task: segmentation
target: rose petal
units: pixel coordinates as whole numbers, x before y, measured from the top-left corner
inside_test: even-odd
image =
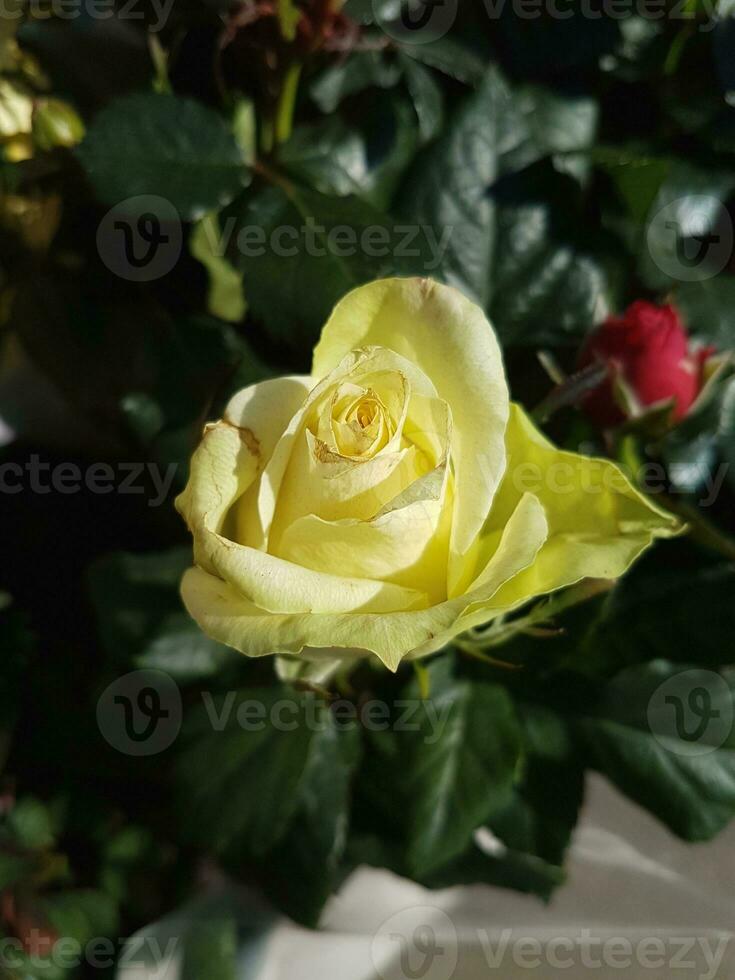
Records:
[[[368,284],[349,293],[336,307],[322,333],[314,353],[313,372],[321,377],[333,369],[347,352],[366,345],[378,345],[395,351],[420,367],[433,383],[440,397],[449,404],[454,422],[452,455],[455,472],[455,505],[452,535],[452,551],[464,555],[485,522],[495,492],[505,468],[504,432],[508,416],[508,394],[500,351],[493,331],[482,310],[456,290],[425,279],[387,279]]]
[[[379,579],[414,588],[427,593],[431,604],[446,599],[446,572],[451,521],[451,490],[448,486],[449,471],[445,464],[415,482],[410,488],[410,497],[405,502],[392,505],[370,520],[347,519],[336,521],[326,521],[314,515],[307,515],[297,520],[286,529],[280,544],[280,554],[294,563],[327,573],[338,568],[342,575]]]
[[[349,615],[271,614],[245,598],[228,584],[199,568],[189,569],[182,582],[182,596],[189,613],[210,636],[251,656],[261,656],[271,653],[301,654],[308,658],[339,649],[343,658],[360,657],[372,652],[391,670],[395,671],[405,655],[422,656],[439,649],[474,622],[471,618],[460,619],[470,603],[486,603],[501,586],[533,561],[545,538],[546,526],[542,506],[528,494],[519,504],[481,586],[473,593],[426,608],[378,615],[359,611]]]
[[[490,520],[490,530],[500,528],[522,492],[531,491],[542,501],[549,524],[549,535],[534,564],[510,583],[495,598],[514,607],[529,599],[575,583],[583,578],[615,579],[622,575],[655,538],[672,536],[680,532],[681,526],[677,519],[658,507],[636,490],[617,465],[607,459],[587,457],[555,448],[535,427],[520,407],[513,404],[508,429],[508,470],[498,493]]]

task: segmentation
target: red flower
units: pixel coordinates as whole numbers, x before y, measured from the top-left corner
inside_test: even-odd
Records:
[[[619,377],[643,407],[674,399],[674,419],[684,417],[702,388],[702,364],[713,351],[709,348],[696,352],[690,349],[688,336],[678,313],[672,305],[660,306],[640,300],[633,303],[622,317],[611,316],[587,338],[579,357],[579,368],[595,363],[606,363],[609,369],[609,376],[582,400],[583,407],[592,420],[601,427],[615,426],[625,421],[625,416],[614,395],[614,379]]]

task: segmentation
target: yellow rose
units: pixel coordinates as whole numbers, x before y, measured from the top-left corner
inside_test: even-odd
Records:
[[[404,658],[426,656],[460,634],[541,595],[590,577],[611,579],[620,576],[655,537],[674,533],[677,522],[640,495],[613,463],[557,450],[537,431],[521,409],[510,402],[498,342],[483,312],[456,290],[425,279],[387,279],[354,290],[337,305],[314,352],[312,375],[263,381],[234,395],[221,421],[208,425],[192,460],[189,483],[176,503],[193,534],[195,567],[186,572],[181,589],[187,609],[206,633],[250,656],[289,654],[309,659],[361,657],[373,653],[392,671]]]

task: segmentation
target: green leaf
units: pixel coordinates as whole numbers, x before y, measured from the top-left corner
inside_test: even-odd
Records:
[[[92,566],[89,576],[90,588],[101,638],[111,660],[120,670],[133,665],[142,668],[163,670],[179,683],[188,683],[213,676],[239,658],[231,649],[207,637],[182,609],[179,591],[181,577],[192,561],[190,548],[186,546],[167,551],[141,554],[114,553],[99,560]]]
[[[194,936],[190,938],[184,949],[179,976],[184,980],[197,980],[209,976],[218,980],[237,980],[237,962],[238,946],[235,920],[226,918],[219,918],[214,920],[204,920],[199,924]]]
[[[441,87],[430,70],[402,52],[400,53],[400,62],[404,70],[405,82],[418,118],[421,140],[425,143],[429,142],[439,135],[444,123],[444,99]]]
[[[656,555],[645,559],[621,580],[605,601],[602,614],[585,639],[578,665],[590,669],[604,665],[610,668],[631,665],[656,658],[694,662],[703,665],[715,667],[727,661],[726,650],[735,629],[735,609],[730,599],[735,588],[735,564],[725,564],[675,568],[661,567]]]
[[[333,715],[325,712],[323,728],[313,735],[297,802],[297,807],[286,835],[279,842],[264,865],[264,882],[267,893],[288,916],[303,924],[316,927],[322,907],[334,889],[347,838],[351,782],[359,756],[360,742],[358,729],[354,725],[345,729],[335,723]]]
[[[211,894],[193,900],[174,912],[143,928],[128,940],[129,958],[134,961],[134,972],[146,969],[150,973],[161,971],[163,962],[171,959],[181,980],[235,980],[239,976],[254,976],[261,968],[268,931],[273,923],[273,917],[233,886],[222,886]],[[124,980],[128,970],[118,970],[118,979]]]
[[[184,611],[171,613],[146,639],[142,652],[134,658],[137,668],[160,670],[170,675],[175,681],[184,684],[215,676],[239,656],[231,649],[217,642],[205,635]]]
[[[722,351],[735,349],[735,277],[721,275],[698,281],[677,284],[674,293],[674,301],[684,316],[691,334],[702,341],[716,345]]]
[[[515,105],[510,89],[497,70],[491,69],[486,74],[478,91],[467,97],[456,112],[443,136],[420,158],[405,182],[405,194],[399,203],[399,215],[407,220],[438,229],[450,228],[451,236],[440,269],[442,279],[486,305],[490,295],[490,272],[494,256],[496,209],[488,190],[501,175],[521,168],[537,157],[538,153],[532,145],[527,121]]]
[[[120,408],[130,429],[141,445],[150,445],[159,434],[164,426],[165,420],[161,407],[153,397],[144,392],[130,392],[123,397],[120,402]]]
[[[733,65],[731,54],[735,38],[735,20],[732,5],[722,4],[718,11],[719,15],[714,25],[712,36],[712,42],[717,70],[722,87],[728,93],[735,91],[735,69]]]
[[[281,34],[286,42],[293,42],[296,37],[297,27],[301,14],[294,0],[280,0],[278,5],[277,12]]]
[[[671,167],[671,160],[643,154],[635,150],[625,150],[598,148],[594,161],[611,177],[631,216],[638,226],[642,226]]]
[[[609,72],[626,83],[645,82],[654,74],[661,73],[663,60],[666,54],[666,21],[656,20],[631,12],[631,15],[619,21],[620,41],[613,56],[608,59]]]
[[[34,861],[31,859],[11,854],[4,851],[0,851],[0,889],[4,890],[10,887],[28,877],[34,868]]]
[[[735,177],[731,170],[710,168],[705,169],[677,160],[672,165],[653,202],[647,218],[646,234],[641,244],[639,259],[640,274],[648,286],[655,289],[665,289],[682,282],[700,282],[709,280],[723,269],[730,256],[720,227],[724,217],[724,204],[735,186]],[[714,236],[711,242],[706,236]]]
[[[324,706],[313,695],[296,692],[283,685],[271,688],[245,689],[206,699],[187,719],[184,734],[188,742],[177,765],[179,791],[188,837],[212,852],[236,858],[261,857],[281,839],[298,809],[311,747],[317,729],[323,721]],[[307,723],[313,715],[315,724]]]
[[[9,829],[20,846],[30,850],[40,850],[52,847],[56,836],[55,824],[51,814],[46,806],[38,799],[28,796],[24,796],[15,803],[10,812],[7,819]]]
[[[210,317],[189,315],[176,319],[147,293],[136,291],[134,295],[111,288],[109,281],[92,275],[58,274],[29,278],[19,287],[14,304],[14,323],[31,358],[79,412],[95,420],[96,438],[109,447],[110,455],[121,455],[120,442],[127,448],[134,437],[137,451],[133,459],[154,458],[164,476],[167,463],[183,464],[190,455],[215,392],[243,356],[245,346],[230,325]],[[180,436],[179,455],[160,452],[164,436],[168,441],[174,433]],[[153,487],[149,502],[156,499]]]
[[[665,461],[667,473],[673,492],[692,495],[697,493],[701,499],[706,499],[708,495],[706,484],[711,483],[715,477],[715,465],[717,461],[717,438],[712,432],[705,431],[688,438],[674,429],[662,447],[662,454]]]
[[[325,114],[333,114],[343,99],[369,88],[389,89],[399,82],[401,75],[401,67],[383,51],[352,52],[346,59],[333,65],[320,74],[310,87],[310,93],[313,100]]]
[[[689,841],[709,840],[735,816],[735,746],[718,737],[723,719],[731,738],[733,710],[733,678],[726,680],[708,671],[673,665],[664,660],[624,670],[608,687],[595,715],[580,720],[578,730],[592,765],[606,776],[624,793],[654,814],[675,833]],[[704,724],[705,735],[699,743],[694,743],[682,735],[696,731],[700,723]],[[662,685],[674,680],[670,695],[661,691]],[[707,698],[696,697],[703,691]]]
[[[543,706],[523,703],[520,708],[524,734],[524,750],[522,774],[516,784],[510,805],[491,819],[487,824],[506,848],[518,854],[529,854],[550,865],[561,866],[579,815],[584,789],[584,769],[575,747],[569,725],[564,717]]]
[[[418,731],[405,734],[401,747],[401,764],[406,784],[406,804],[408,808],[408,864],[414,875],[424,877],[464,851],[477,828],[508,803],[521,746],[521,733],[513,704],[507,692],[500,686],[451,678],[444,664],[431,668],[431,699],[418,715]],[[430,721],[440,719],[439,730]]]
[[[565,874],[562,868],[544,861],[532,854],[521,853],[501,847],[494,853],[489,853],[474,845],[457,859],[422,880],[422,884],[432,889],[440,889],[462,885],[484,884],[532,894],[548,900],[555,889],[565,882]]]
[[[91,889],[78,889],[51,896],[44,901],[43,908],[49,923],[59,936],[72,938],[83,947],[96,937],[115,937],[119,929],[119,918],[117,905],[111,897],[100,891]]]
[[[520,111],[525,115],[534,140],[542,153],[553,156],[554,164],[561,172],[568,173],[580,180],[586,178],[591,163],[589,149],[593,146],[597,130],[599,111],[598,101],[587,95],[568,93],[538,86],[524,86],[518,92],[516,98]]]
[[[403,259],[396,256],[396,244],[404,239],[393,234],[391,222],[381,213],[353,197],[331,198],[290,183],[282,187],[269,187],[244,197],[233,209],[237,230],[232,237],[232,262],[242,268],[252,317],[266,326],[266,331],[275,342],[288,345],[301,355],[313,346],[332,308],[351,288],[384,275],[425,271],[425,256],[419,251],[416,258]]]
[[[477,34],[472,37],[460,36],[453,31],[442,37],[426,43],[414,44],[407,43],[400,45],[401,51],[407,56],[454,79],[469,85],[475,85],[480,83],[486,70],[490,54],[489,47],[482,36]]]
[[[365,25],[374,24],[376,17],[384,16],[383,11],[388,11],[394,4],[394,0],[345,0],[343,9],[345,14],[352,19]]]
[[[735,486],[735,379],[729,382],[722,399],[719,424],[716,436],[716,443],[723,461],[727,468],[728,480],[731,486]]]
[[[386,866],[397,873],[428,883],[469,849],[476,831],[509,806],[521,751],[521,728],[511,699],[505,688],[480,681],[452,677],[453,656],[446,654],[433,660],[428,669],[429,699],[422,699],[418,678],[402,691],[399,700],[390,694],[391,713],[385,726],[366,724],[367,747],[355,789],[357,795],[349,853],[352,861]]]
[[[507,343],[530,344],[556,343],[560,337],[582,335],[606,307],[607,277],[600,262],[583,242],[577,243],[569,226],[579,188],[547,167],[557,182],[553,186],[543,167],[525,169],[545,157],[559,158],[559,165],[580,177],[585,171],[579,160],[560,155],[591,141],[596,125],[596,106],[593,100],[555,96],[530,87],[515,93],[496,69],[489,69],[478,91],[463,101],[442,135],[419,160],[409,175],[399,207],[401,218],[450,234],[438,268],[438,277],[475,298],[488,309],[501,338]]]
[[[230,202],[249,178],[241,149],[223,119],[214,111],[191,99],[161,94],[135,94],[113,102],[96,117],[77,152],[99,198],[106,203],[115,204],[139,195],[157,195],[171,202],[184,220],[194,219]]]
[[[249,355],[248,349],[232,327],[211,317],[201,315],[183,318],[175,323],[168,336],[159,338],[154,354],[159,370],[152,393],[162,406],[168,428],[194,424],[194,432],[188,431],[191,441],[186,455],[187,460],[193,444],[198,440],[204,416],[210,409],[211,400],[220,385],[227,379],[243,358]]]
[[[208,312],[228,322],[238,323],[244,318],[247,306],[243,290],[242,273],[232,267],[220,248],[221,235],[216,214],[210,214],[201,219],[194,227],[190,240],[190,248],[192,255],[202,263],[207,270],[209,278],[208,303]]]
[[[279,157],[279,162],[289,175],[311,186],[318,192],[337,196],[358,195],[373,178],[369,172],[365,139],[359,129],[349,126],[337,115],[310,125],[296,127],[289,141],[282,146]]]
[[[23,951],[13,950],[11,957],[14,969],[8,971],[7,975],[10,980],[54,980],[63,980],[70,976],[70,971],[64,967],[54,962],[53,957],[32,956]]]
[[[154,82],[152,59],[146,40],[146,31],[111,29],[95,30],[95,17],[91,10],[81,12],[74,29],[69,29],[69,23],[60,18],[25,18],[18,20],[11,15],[8,19],[8,25],[18,30],[24,50],[32,50],[52,88],[86,111],[95,111],[117,97],[149,88]],[[100,72],[100,65],[105,65],[104,73]]]
[[[359,125],[345,123],[339,116],[333,116],[312,125],[297,128],[290,141],[280,149],[279,164],[291,177],[323,194],[339,196],[354,195],[379,208],[386,207],[400,179],[413,157],[418,143],[416,121],[412,109],[404,98],[386,97],[364,108],[360,115]]]
[[[504,182],[495,195],[496,219],[495,242],[496,256],[492,273],[492,289],[489,306],[492,321],[504,344],[544,346],[575,342],[607,313],[611,304],[609,279],[603,258],[581,234],[575,238],[572,199],[575,187],[570,180],[552,175],[555,185],[550,185],[548,173],[534,174],[521,174]],[[561,195],[564,183],[568,184],[566,210],[555,200]]]
[[[574,745],[569,726],[563,717],[542,706],[524,703],[520,707],[524,738],[522,760],[509,803],[492,815],[487,824],[488,829],[476,832],[472,846],[456,859],[441,867],[423,882],[432,887],[445,887],[460,884],[484,883],[534,894],[548,900],[554,889],[564,881],[563,859],[577,821],[583,795],[584,769]]]
[[[242,153],[244,160],[250,168],[255,164],[257,156],[257,115],[253,101],[248,98],[239,98],[235,104],[232,117],[232,131]]]
[[[513,6],[495,4],[497,14],[493,24],[493,30],[505,61],[513,73],[527,78],[554,77],[575,72],[579,73],[587,66],[594,66],[602,56],[613,54],[619,42],[621,18],[604,16],[588,16],[587,10],[578,7],[568,7],[563,17],[557,17],[558,10],[536,8],[538,15],[520,16]]]
[[[145,554],[115,553],[104,557],[92,565],[89,575],[89,586],[102,642],[111,658],[122,667],[129,663],[132,658],[141,654],[149,637],[159,630],[173,612],[182,612],[177,590],[181,577],[191,563],[191,552],[187,546],[166,551]]]
[[[161,874],[168,858],[162,851],[160,844],[150,829],[138,824],[127,824],[118,831],[110,833],[109,828],[102,826],[98,832],[100,843],[100,862],[99,883],[101,888],[119,903],[124,902],[126,913],[149,918],[159,899],[149,882]]]

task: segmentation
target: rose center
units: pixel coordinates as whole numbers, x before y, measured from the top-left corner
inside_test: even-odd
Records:
[[[332,420],[332,427],[338,451],[353,458],[370,458],[388,443],[396,427],[390,413],[379,396],[370,388],[359,388],[342,393],[343,397],[335,399]]]
[[[366,398],[360,402],[352,414],[362,429],[369,427],[375,420],[380,410],[376,401],[370,398]]]

